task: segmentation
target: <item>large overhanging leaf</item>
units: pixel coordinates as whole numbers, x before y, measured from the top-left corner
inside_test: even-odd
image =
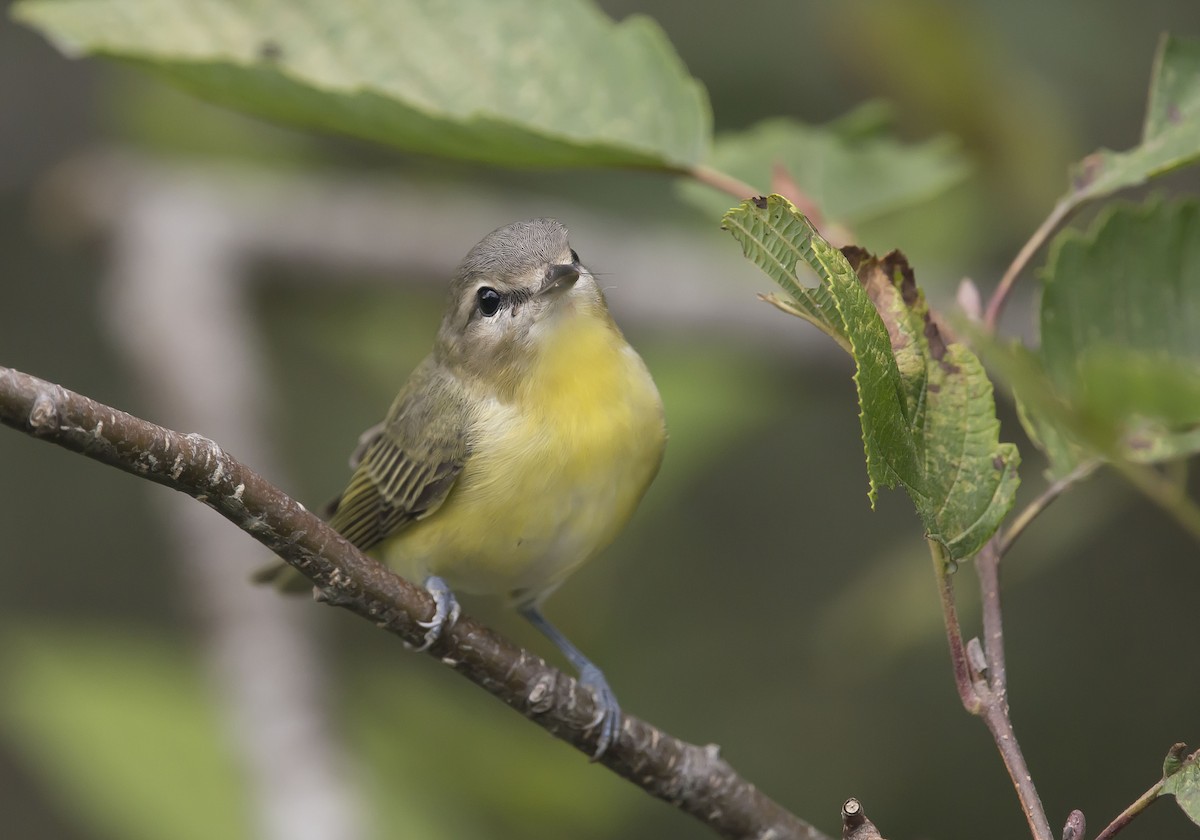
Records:
[[[788,296],[771,301],[821,327],[851,353],[857,368],[855,375],[872,500],[878,484],[904,484],[931,538],[942,544],[954,561],[971,556],[995,533],[1014,502],[1019,456],[1013,444],[1001,444],[991,384],[976,356],[964,345],[954,341],[934,319],[903,256],[895,252],[880,260],[859,249],[837,250],[819,236],[807,219],[780,195],[744,202],[727,213],[723,222],[751,260],[783,287]],[[811,289],[796,281],[802,261],[818,274],[819,286]]]
[[[463,0],[456,2],[413,0],[27,0],[14,6],[13,16],[39,30],[68,53],[107,56],[138,65],[210,101],[289,124],[347,134],[417,152],[503,165],[572,166],[604,165],[684,170],[704,159],[710,141],[711,117],[706,92],[690,75],[657,24],[640,15],[615,24],[586,0]]]

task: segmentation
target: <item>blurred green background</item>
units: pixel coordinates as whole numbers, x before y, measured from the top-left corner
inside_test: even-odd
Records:
[[[854,794],[889,837],[1020,836],[1025,824],[985,728],[962,711],[954,691],[926,548],[906,497],[887,492],[870,512],[849,362],[811,330],[753,299],[769,287],[709,218],[680,201],[668,178],[634,173],[496,172],[276,129],[202,105],[117,65],[70,61],[4,15],[0,51],[0,361],[137,413],[155,406],[114,346],[109,285],[116,209],[77,209],[92,149],[120,147],[161,168],[242,166],[270,173],[265,192],[295,177],[376,184],[400,204],[453,217],[461,200],[476,227],[446,230],[437,244],[393,230],[412,271],[279,257],[255,260],[245,307],[271,383],[262,397],[282,486],[315,507],[341,487],[356,434],[377,420],[404,376],[430,346],[452,262],[489,229],[527,214],[559,214],[585,261],[601,270],[622,325],[653,371],[665,399],[672,439],[662,473],[632,525],[602,559],[573,577],[546,610],[606,671],[626,710],[692,742],[716,742],[738,770],[796,813],[835,833],[841,800]],[[213,620],[190,600],[194,581],[171,557],[181,542],[162,515],[165,491],[11,432],[0,434],[0,808],[5,836],[28,838],[254,837],[253,804],[224,712],[220,670],[204,663]],[[1040,2],[639,3],[600,2],[614,18],[641,11],[655,17],[711,96],[718,129],[737,129],[774,114],[823,123],[870,99],[889,99],[905,138],[956,134],[977,168],[971,183],[865,233],[877,247],[904,247],[933,299],[949,306],[958,278],[972,276],[986,292],[1064,187],[1066,164],[1099,147],[1126,148],[1137,141],[1155,41],[1161,31],[1200,34],[1200,6],[1193,2]],[[1199,675],[1187,651],[1200,577],[1195,545],[1112,476],[1100,475],[1057,503],[1018,544],[1003,568],[1013,720],[1053,824],[1080,807],[1095,831],[1153,782],[1170,743],[1200,741]],[[333,732],[346,742],[370,837],[708,837],[703,828],[574,753],[436,664],[349,615],[304,604],[320,643]],[[667,283],[660,266],[725,252],[733,294],[707,310],[705,284]],[[1025,500],[1041,489],[1040,462],[1003,399],[1004,438],[1021,446]],[[1166,804],[1127,829],[1129,838],[1183,835],[1196,829]],[[470,601],[467,609],[546,656],[547,644],[494,603]],[[970,569],[959,576],[965,622],[977,617]],[[1027,331],[1030,278],[1006,323]],[[1194,191],[1195,177],[1182,176],[1164,188]],[[150,417],[204,433],[189,418]]]

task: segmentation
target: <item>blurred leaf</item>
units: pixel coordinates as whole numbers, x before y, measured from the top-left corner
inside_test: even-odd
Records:
[[[1045,284],[1041,309],[1041,361],[1050,386],[1070,411],[1047,410],[1044,398],[1028,407],[1043,427],[1049,422],[1097,455],[1152,463],[1200,451],[1200,205],[1195,202],[1165,204],[1156,202],[1140,207],[1125,205],[1112,208],[1085,234],[1069,230],[1056,238],[1044,276]]]
[[[423,661],[397,669],[373,670],[353,686],[354,740],[373,771],[377,786],[374,797],[383,826],[405,825],[404,837],[458,837],[527,836],[532,825],[546,836],[597,838],[618,836],[638,796],[622,780],[610,774],[599,773],[575,751],[546,736],[506,707],[431,673]],[[419,828],[413,826],[412,802],[418,802]],[[438,827],[436,835],[424,832],[426,825]]]
[[[236,761],[224,748],[226,733],[217,721],[209,691],[198,666],[169,645],[132,634],[66,631],[42,626],[35,632],[7,633],[0,651],[6,677],[0,689],[0,727],[6,740],[16,743],[48,781],[47,788],[79,814],[81,824],[94,828],[99,834],[123,840],[251,838],[244,787]]]
[[[354,3],[298,3],[270,0],[247,4],[218,0],[26,0],[13,6],[13,16],[42,32],[68,54],[82,53],[121,59],[160,76],[212,102],[290,124],[343,133],[416,152],[503,165],[574,166],[604,165],[683,169],[702,160],[708,148],[711,119],[707,97],[656,24],[641,15],[614,24],[586,0],[524,0],[435,3],[428,0],[360,0]]]
[[[845,341],[857,366],[856,379],[872,501],[877,484],[904,483],[931,538],[942,544],[954,560],[972,556],[996,530],[1013,503],[1017,482],[1018,453],[1012,444],[1000,444],[991,384],[977,358],[963,345],[952,341],[932,316],[904,257],[895,251],[879,261],[861,249],[847,248],[844,253],[831,247],[786,199],[773,196],[746,202],[726,213],[724,223],[753,261],[784,288],[796,313]],[[796,281],[796,268],[801,259],[813,267],[822,281],[817,289],[807,289]]]
[[[917,144],[902,144],[892,134],[880,105],[869,103],[824,126],[811,126],[786,118],[768,119],[742,132],[721,134],[716,140],[709,164],[763,190],[772,183],[771,168],[780,163],[803,192],[820,209],[826,222],[849,227],[929,200],[965,180],[971,169],[956,140],[943,136]],[[710,189],[686,180],[679,185],[685,196],[707,212],[718,213],[727,208],[727,201]]]
[[[1183,756],[1184,747],[1181,743],[1172,751],[1164,765],[1164,782],[1160,795],[1173,795],[1182,811],[1195,823],[1200,825],[1200,752],[1195,752],[1188,756]]]
[[[1072,171],[1072,190],[1063,200],[1076,204],[1144,183],[1152,177],[1166,173],[1200,159],[1200,40],[1182,39],[1167,34],[1161,40],[1155,60],[1141,144],[1128,151],[1118,152],[1102,149],[1085,158]]]

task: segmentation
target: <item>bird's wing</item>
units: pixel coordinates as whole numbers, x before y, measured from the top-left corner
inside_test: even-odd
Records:
[[[359,462],[348,486],[339,499],[329,524],[363,551],[369,550],[411,523],[435,512],[450,492],[470,453],[467,403],[457,382],[429,359],[416,370],[392,406],[383,424],[365,433],[355,454]]]

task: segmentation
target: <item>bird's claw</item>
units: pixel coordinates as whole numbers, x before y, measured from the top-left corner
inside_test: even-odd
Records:
[[[435,612],[430,620],[415,622],[426,630],[423,643],[414,650],[419,652],[427,650],[437,642],[443,633],[454,625],[460,616],[461,608],[448,584],[441,577],[431,576],[424,581],[424,587],[433,599],[435,604]]]
[[[587,727],[587,731],[598,730],[596,749],[591,758],[592,762],[599,760],[604,754],[619,738],[622,721],[622,713],[615,695],[600,669],[590,663],[580,670],[579,685],[592,691],[595,701],[596,715]]]

